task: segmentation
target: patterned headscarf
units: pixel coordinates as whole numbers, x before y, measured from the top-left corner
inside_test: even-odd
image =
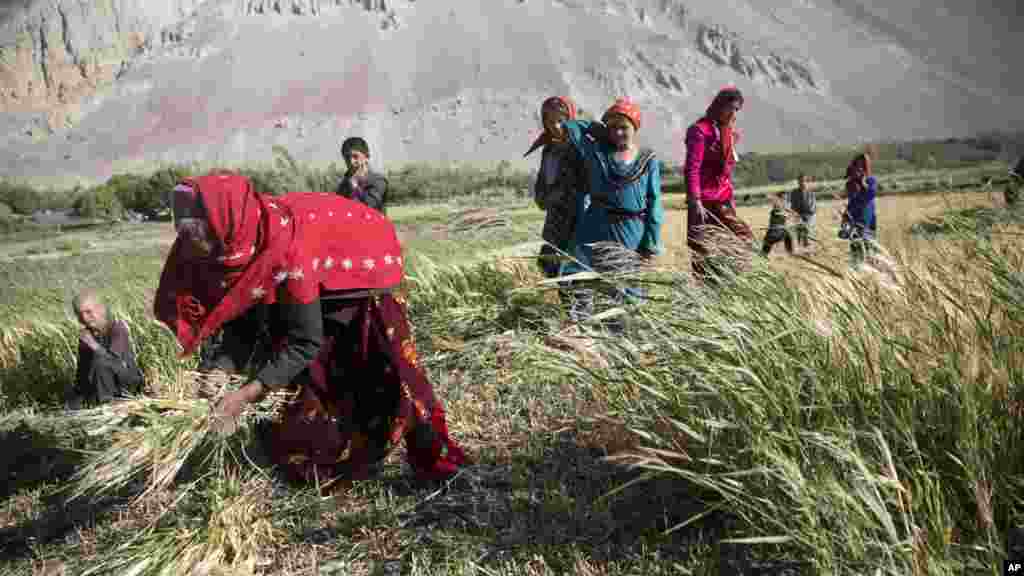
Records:
[[[394,287],[403,277],[401,247],[393,224],[386,217],[360,203],[334,194],[297,192],[278,197],[256,194],[249,179],[237,174],[213,174],[181,182],[194,191],[203,208],[203,219],[221,248],[207,258],[190,257],[185,240],[177,239],[165,263],[154,303],[155,317],[171,329],[184,349],[183,355],[189,355],[203,339],[257,303],[276,303],[279,284],[295,302],[308,303],[318,298],[321,290],[344,290]]]
[[[547,98],[542,104],[541,111],[542,118],[545,110],[552,109],[560,111],[567,119],[572,120],[576,119],[577,111],[574,101],[570,98],[565,96],[555,96]],[[523,156],[526,157],[538,148],[555,142],[545,129],[534,141],[528,150]]]
[[[854,157],[848,166],[846,173],[846,189],[849,194],[855,194],[864,191],[864,187],[862,179],[872,175],[870,154],[862,153]]]
[[[182,182],[175,186],[171,195],[171,204],[173,220],[176,223],[186,219],[201,217],[201,209],[195,189],[186,182]]]
[[[639,107],[632,101],[626,97],[618,99],[607,109],[602,117],[602,122],[606,123],[611,115],[616,114],[626,117],[633,124],[635,129],[639,130],[641,123],[641,115]]]
[[[846,179],[859,179],[862,177],[867,177],[872,175],[871,164],[871,157],[866,153],[861,153],[854,157],[848,166],[846,173]]]
[[[744,99],[739,89],[733,85],[728,85],[721,88],[709,106],[706,111],[705,117],[717,125],[719,113],[724,106],[731,104],[737,100],[742,103]],[[738,136],[733,125],[726,126],[718,126],[720,132],[722,145],[722,158],[723,166],[727,165],[732,159],[734,154],[734,149]]]

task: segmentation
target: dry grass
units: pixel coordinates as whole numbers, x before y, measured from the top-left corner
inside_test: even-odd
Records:
[[[90,435],[104,437],[109,444],[105,450],[89,458],[76,475],[68,494],[71,500],[86,495],[97,496],[117,492],[145,475],[146,487],[139,499],[170,488],[184,468],[195,456],[201,456],[203,464],[212,462],[221,467],[231,447],[228,439],[215,431],[213,406],[227,391],[236,389],[247,380],[243,376],[208,376],[186,371],[171,385],[165,387],[171,395],[165,397],[153,396],[128,399],[93,408],[70,412],[66,416],[68,425],[81,428]],[[293,394],[284,391],[270,393],[258,404],[247,406],[240,418],[242,428],[261,418],[272,418]],[[197,392],[203,392],[208,398],[197,398]]]
[[[3,573],[33,574],[47,561],[75,574],[104,564],[108,573],[122,573],[142,560],[165,558],[172,573],[188,573],[204,563],[237,573],[272,574],[477,574],[719,574],[733,570],[723,536],[757,536],[756,523],[736,524],[736,517],[752,516],[745,493],[773,518],[786,520],[819,553],[849,558],[842,535],[874,532],[891,520],[898,537],[884,554],[861,538],[878,559],[897,563],[916,553],[908,569],[941,574],[957,545],[987,545],[1007,523],[1006,472],[986,464],[996,449],[965,432],[957,436],[979,455],[959,472],[943,463],[944,484],[922,473],[894,425],[879,442],[863,428],[864,443],[828,436],[841,414],[809,409],[892,392],[894,373],[906,376],[892,410],[906,410],[914,398],[974,422],[987,410],[956,412],[927,378],[948,367],[950,350],[966,363],[962,378],[979,382],[993,396],[1014,400],[1019,373],[1010,370],[1016,356],[978,335],[978,311],[1000,300],[976,288],[992,276],[961,270],[958,244],[904,234],[909,222],[954,207],[983,203],[985,197],[880,198],[882,242],[892,250],[893,274],[845,273],[845,246],[825,234],[826,218],[819,214],[819,263],[840,272],[840,278],[804,260],[773,256],[766,264],[783,276],[758,268],[757,297],[731,295],[720,302],[692,286],[686,276],[671,279],[672,305],[652,304],[651,313],[629,310],[634,345],[614,346],[598,330],[551,331],[560,316],[551,288],[538,288],[539,274],[531,260],[504,259],[456,266],[439,257],[419,262],[409,283],[410,312],[425,368],[445,404],[453,436],[468,449],[475,462],[447,486],[413,484],[397,450],[377,481],[360,483],[329,501],[253,472],[245,457],[206,458],[214,440],[204,429],[209,409],[187,364],[171,363],[155,372],[151,397],[79,420],[86,428],[105,421],[110,431],[91,438],[106,444],[93,477],[142,478],[146,483],[124,482],[131,499],[17,553],[0,558]],[[724,513],[709,511],[718,485],[695,482],[716,469],[710,457],[748,471],[750,454],[764,454],[774,474],[747,483]],[[609,455],[642,454],[648,463],[661,461],[699,476],[655,479],[611,493],[639,475],[604,459]],[[8,500],[10,529],[19,533],[42,514],[47,486],[21,488]],[[665,231],[670,251],[656,277],[671,276],[685,238],[679,213],[671,213]],[[807,538],[805,520],[815,508],[865,512],[845,525],[818,524],[816,538]],[[795,330],[764,339],[760,321],[747,328],[742,320],[779,319]],[[810,401],[799,395],[795,374],[817,374]],[[1012,314],[994,315],[986,326],[1006,331],[1019,322]],[[706,338],[691,356],[680,355],[691,331]],[[965,505],[951,505],[946,491],[955,478]],[[866,468],[831,465],[854,452]],[[54,337],[73,343],[72,325],[57,325]],[[904,350],[886,343],[920,339],[921,347]],[[688,402],[669,409],[650,394]],[[843,482],[860,477],[868,492],[856,492]],[[878,422],[889,422],[877,403],[867,412]],[[811,468],[792,451],[802,450],[823,469]],[[42,427],[47,413],[29,413],[27,421]],[[747,219],[767,218],[755,208],[740,208]],[[539,225],[513,216],[510,229]],[[497,228],[486,231],[488,242],[505,242]],[[905,422],[942,420],[912,412]],[[811,425],[818,436],[785,434]],[[939,267],[913,265],[930,253]],[[16,540],[0,527],[0,547]],[[698,390],[671,387],[680,382],[701,383]],[[664,450],[694,459],[683,466]],[[796,301],[806,304],[808,314],[792,314]],[[92,495],[112,492],[112,485],[95,486]],[[843,317],[841,305],[866,313]],[[820,420],[800,420],[800,406]],[[850,573],[848,566],[835,564],[830,573]],[[669,533],[692,516],[699,520]],[[808,558],[803,547],[789,557]],[[737,422],[749,433],[738,439]],[[238,455],[238,442],[224,444]],[[158,346],[146,358],[164,354]],[[938,454],[938,443],[923,452]]]
[[[602,353],[613,360],[607,368],[570,356],[564,368],[586,389],[610,400],[618,420],[643,438],[641,445],[616,458],[652,474],[677,478],[714,506],[722,506],[741,521],[740,537],[730,541],[750,547],[752,556],[806,559],[810,573],[952,574],[995,567],[1006,552],[1005,534],[1022,521],[1024,502],[1014,493],[1024,480],[1024,472],[1012,450],[1024,432],[1013,410],[1020,400],[1024,358],[1017,343],[1024,328],[1021,315],[1024,256],[1012,235],[979,236],[954,226],[947,238],[933,237],[909,254],[898,248],[861,271],[848,270],[827,252],[794,262],[807,267],[781,275],[758,261],[747,275],[727,281],[715,294],[693,287],[687,274],[675,272],[674,289],[636,313],[637,337],[653,344],[645,359],[623,341],[603,341]],[[1021,217],[1009,218],[1003,233],[1021,229]]]

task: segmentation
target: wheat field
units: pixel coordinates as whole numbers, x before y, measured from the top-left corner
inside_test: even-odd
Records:
[[[683,211],[669,209],[662,235],[667,251],[640,280],[650,282],[652,301],[628,311],[627,338],[558,323],[557,299],[530,258],[543,215],[517,195],[397,208],[392,212],[412,261],[408,283],[410,313],[423,363],[448,411],[452,433],[474,461],[446,486],[413,483],[397,451],[378,477],[325,500],[313,490],[283,485],[264,465],[258,444],[245,434],[211,449],[207,436],[189,436],[189,430],[204,430],[205,406],[179,385],[195,361],[175,361],[173,341],[148,317],[148,303],[170,234],[168,224],[123,229],[124,240],[150,235],[157,245],[131,247],[93,236],[99,252],[1,264],[9,276],[0,329],[0,431],[8,476],[0,511],[0,572],[7,574],[431,574],[810,574],[997,574],[1015,528],[1021,525],[1024,468],[1016,451],[1024,432],[1019,420],[1024,354],[1022,256],[1015,239],[1022,220],[986,189],[879,198],[878,217],[890,275],[846,272],[846,245],[837,239],[836,201],[819,202],[817,247],[807,258],[788,258],[781,248],[717,293],[700,290],[689,281]],[[73,373],[75,333],[65,299],[75,288],[102,280],[115,309],[130,322],[150,382],[149,396],[116,410],[70,415],[57,408],[61,390]],[[768,207],[739,208],[760,241]],[[912,231],[930,219],[943,233],[923,234]],[[189,459],[174,460],[175,445],[191,446]],[[994,222],[987,228],[973,227],[981,213]]]

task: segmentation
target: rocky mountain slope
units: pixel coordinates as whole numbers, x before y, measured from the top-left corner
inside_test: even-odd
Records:
[[[320,163],[338,160],[338,144],[346,135],[359,134],[371,140],[374,163],[392,165],[413,161],[490,163],[505,159],[516,164],[538,127],[537,106],[549,94],[568,94],[597,116],[616,95],[629,95],[641,103],[644,115],[641,137],[664,157],[681,158],[681,135],[721,85],[735,82],[749,95],[741,120],[746,136],[742,148],[768,151],[873,138],[911,138],[967,135],[980,130],[1024,127],[1024,117],[1010,106],[1024,95],[1024,82],[1008,73],[1022,42],[1013,36],[1024,21],[1014,1],[971,7],[946,0],[591,0],[202,0],[0,0],[0,165],[5,175],[42,180],[98,179],[120,170],[146,169],[167,162],[239,163],[269,161],[273,145],[286,145],[298,159]]]

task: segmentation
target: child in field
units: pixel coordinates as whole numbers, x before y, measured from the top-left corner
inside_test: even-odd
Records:
[[[1024,157],[1022,157],[1014,168],[1009,171],[1010,181],[1004,191],[1004,198],[1007,206],[1014,206],[1017,202],[1022,185],[1024,185]]]
[[[809,178],[806,174],[800,174],[798,178],[798,187],[789,193],[789,207],[800,217],[796,229],[798,243],[804,248],[809,248],[815,224],[816,208],[815,191],[810,187]]]
[[[546,277],[551,278],[557,277],[562,263],[561,253],[571,253],[577,218],[577,195],[586,193],[587,177],[581,157],[576,149],[570,142],[561,122],[576,119],[576,107],[573,101],[567,97],[550,97],[542,103],[541,114],[544,131],[536,140],[524,156],[528,155],[539,147],[542,151],[540,166],[534,189],[535,193],[534,199],[538,207],[546,212],[542,235],[545,244],[541,247],[538,262]]]
[[[337,188],[337,193],[344,197],[358,201],[382,213],[386,213],[386,203],[388,183],[384,176],[369,169],[370,156],[368,143],[362,138],[356,137],[350,137],[343,142],[341,152],[348,170]]]
[[[640,108],[630,99],[619,98],[606,110],[600,123],[581,120],[566,120],[562,124],[569,141],[582,159],[585,169],[587,195],[576,194],[576,210],[578,217],[573,240],[574,261],[564,263],[561,272],[567,274],[590,270],[603,274],[627,274],[635,271],[662,251],[660,233],[664,215],[661,194],[660,165],[653,151],[639,145],[637,134],[641,126]],[[575,290],[570,317],[574,322],[586,322],[594,313],[594,289],[585,287]],[[642,294],[637,286],[608,291],[618,305],[634,299]],[[618,320],[608,324],[612,331],[621,332],[624,325]]]
[[[763,243],[762,250],[762,254],[767,257],[775,244],[781,241],[783,242],[788,253],[793,254],[794,251],[792,235],[787,227],[787,217],[790,210],[787,205],[785,191],[780,191],[773,199],[773,206],[769,218],[769,225]]]

